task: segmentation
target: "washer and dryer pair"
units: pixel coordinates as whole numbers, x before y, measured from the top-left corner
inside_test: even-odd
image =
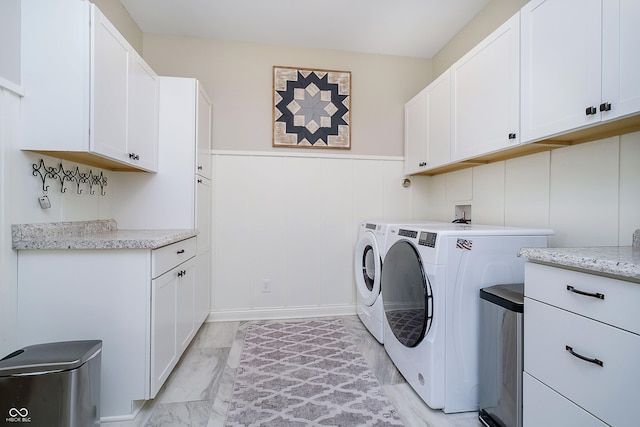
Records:
[[[496,284],[520,283],[524,281],[524,259],[517,257],[518,250],[524,247],[547,247],[548,236],[554,231],[545,229],[526,229],[441,223],[421,226],[389,226],[386,235],[386,248],[381,280],[384,313],[383,332],[385,350],[398,369],[426,404],[434,409],[441,409],[446,413],[472,411],[478,410],[479,289]]]
[[[384,317],[383,300],[381,293],[381,270],[386,251],[387,232],[391,226],[398,225],[415,226],[433,224],[447,224],[438,222],[399,220],[374,220],[361,223],[358,240],[355,251],[354,261],[355,281],[356,285],[357,313],[363,324],[380,343],[384,343],[383,328]]]

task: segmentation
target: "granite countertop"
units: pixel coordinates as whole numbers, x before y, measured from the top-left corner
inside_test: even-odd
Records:
[[[620,279],[640,282],[640,230],[636,230],[633,236],[633,246],[592,247],[572,248],[523,248],[518,252],[518,256],[525,257],[533,262],[537,262],[615,277]]]
[[[152,230],[140,229],[118,229],[116,221],[112,220],[96,220],[90,221],[66,222],[12,225],[12,248],[17,250],[74,249],[154,249],[174,243],[197,235],[197,229],[156,229]]]

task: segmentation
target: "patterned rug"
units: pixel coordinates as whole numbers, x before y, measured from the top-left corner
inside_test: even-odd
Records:
[[[226,423],[227,426],[285,426],[289,427],[306,426],[402,426],[400,419],[366,362],[353,343],[353,338],[338,318],[298,322],[261,322],[250,325],[246,334]]]

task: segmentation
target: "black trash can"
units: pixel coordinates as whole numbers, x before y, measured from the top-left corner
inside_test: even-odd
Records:
[[[90,340],[88,341],[74,341],[40,344],[26,347],[12,353],[0,360],[0,426],[9,426],[28,425],[32,427],[86,427],[100,424],[100,385],[102,340]]]
[[[520,283],[491,286],[480,290],[480,333],[479,356],[479,419],[485,425],[491,427],[522,427],[522,393],[524,285]]]

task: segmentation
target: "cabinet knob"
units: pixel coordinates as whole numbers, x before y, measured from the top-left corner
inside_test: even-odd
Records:
[[[611,109],[611,104],[607,102],[600,104],[599,108],[601,112],[608,111],[612,110]]]
[[[177,275],[178,277],[182,277],[183,276],[183,272],[181,271],[179,271]]]
[[[586,115],[594,115],[598,112],[597,111],[596,107],[592,106],[588,107],[587,107],[585,111]]]
[[[427,165],[427,162],[421,162],[420,164],[419,162],[419,167],[423,167]]]
[[[139,155],[138,155],[134,153],[129,153],[129,158],[135,160],[139,160]]]
[[[183,249],[180,250],[179,251],[178,249],[177,254],[181,254],[185,253],[185,250]]]
[[[199,170],[203,170],[203,166],[200,165],[196,168]]]
[[[202,179],[198,179],[197,181],[198,183],[202,183],[203,182]]]
[[[508,138],[511,139],[516,139],[516,134],[514,133],[509,133]]]

